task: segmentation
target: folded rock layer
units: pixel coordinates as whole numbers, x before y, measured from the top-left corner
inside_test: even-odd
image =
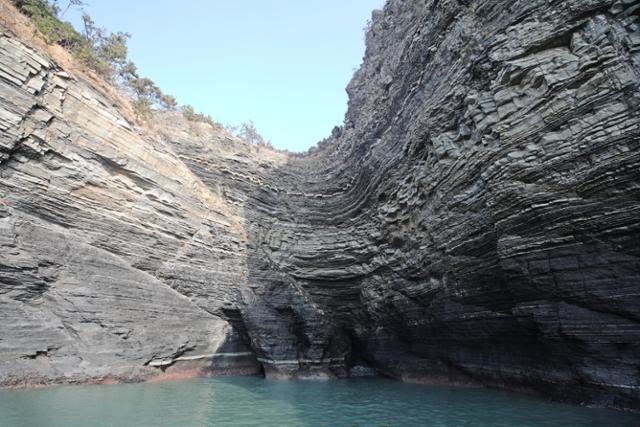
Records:
[[[309,154],[290,155],[243,143],[207,125],[190,122],[173,113],[157,113],[153,132],[135,127],[106,95],[88,82],[64,71],[55,61],[5,30],[0,42],[0,385],[115,379],[126,380],[183,372],[240,373],[264,372],[274,378],[343,377],[363,371],[362,365],[407,381],[478,384],[538,392],[553,398],[640,410],[640,2],[629,0],[425,1],[391,0],[371,18],[364,61],[349,85],[349,107],[344,124]]]

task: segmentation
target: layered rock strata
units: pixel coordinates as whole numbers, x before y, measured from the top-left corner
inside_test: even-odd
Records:
[[[0,38],[0,126],[2,130],[0,142],[0,312],[2,318],[0,340],[0,382],[6,384],[143,378],[171,367],[175,362],[186,361],[191,367],[197,359],[217,370],[242,373],[260,371],[254,355],[227,322],[215,314],[216,306],[224,302],[225,286],[235,286],[241,273],[238,263],[244,251],[244,233],[239,217],[180,161],[170,146],[160,138],[149,137],[126,121],[109,100],[85,82],[67,74],[46,57],[5,33]],[[173,275],[201,275],[217,284],[208,291],[212,303],[196,304],[197,296],[188,289],[172,286]]]
[[[349,107],[344,124],[314,151],[298,157],[244,145],[221,131],[188,122],[171,113],[156,116],[155,134],[133,126],[104,94],[6,32],[0,39],[0,192],[4,202],[0,209],[0,383],[94,378],[144,378],[163,368],[252,373],[261,367],[269,377],[347,377],[354,365],[368,364],[383,374],[405,380],[486,385],[539,392],[558,399],[640,409],[640,43],[640,2],[628,0],[427,1],[389,0],[382,11],[373,12],[364,62],[348,87]]]

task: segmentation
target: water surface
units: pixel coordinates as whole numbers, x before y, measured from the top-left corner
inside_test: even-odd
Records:
[[[258,377],[232,377],[157,383],[87,386],[66,386],[32,390],[0,391],[0,427],[145,427],[310,426],[357,426],[366,427],[383,426],[458,427],[463,426],[486,427],[605,426],[609,427],[640,426],[640,415],[547,402],[526,396],[493,390],[455,388],[406,384],[379,378],[344,380],[322,382],[310,381],[289,382],[264,380]]]

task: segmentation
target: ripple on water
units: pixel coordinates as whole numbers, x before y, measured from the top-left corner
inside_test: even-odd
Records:
[[[290,382],[265,380],[257,377],[233,377],[154,383],[92,386],[69,386],[35,390],[0,391],[0,426],[5,427],[112,427],[120,427],[251,426],[359,426],[500,427],[582,427],[587,426],[636,427],[640,425],[640,415],[547,402],[526,396],[491,390],[454,388],[423,385],[404,384],[379,378],[369,378],[320,382],[306,381]]]

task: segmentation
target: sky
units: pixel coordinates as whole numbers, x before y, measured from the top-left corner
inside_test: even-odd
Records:
[[[181,1],[87,0],[85,9],[98,25],[112,32],[121,31],[130,33],[129,57],[138,66],[139,74],[151,78],[164,92],[175,96],[180,104],[190,104],[198,111],[210,115],[219,123],[236,125],[252,119],[259,132],[277,148],[295,151],[304,151],[329,135],[334,126],[342,124],[347,104],[345,88],[361,61],[364,53],[364,29],[373,9],[384,6],[384,0],[193,0]],[[79,23],[79,11],[70,11],[65,18]],[[59,0],[64,7],[67,0]]]

